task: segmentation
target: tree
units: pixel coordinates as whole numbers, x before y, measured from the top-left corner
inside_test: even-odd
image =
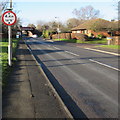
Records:
[[[7,1],[9,0],[2,0],[0,3],[0,12],[4,12],[7,7],[9,2]]]
[[[84,22],[80,20],[75,18],[71,18],[67,20],[66,25],[68,26],[66,26],[69,32],[72,28],[79,26],[77,25],[79,25],[83,23]]]
[[[37,27],[33,24],[28,24],[27,27],[31,27],[35,28]]]
[[[78,10],[76,9],[73,10],[73,14],[79,18],[81,20],[87,20],[94,19],[98,17],[100,12],[99,10],[95,10],[92,6],[88,5],[90,6],[83,7]]]
[[[50,21],[52,22],[48,22],[47,25],[49,26],[49,30],[52,32],[56,32],[59,24],[60,27],[60,23],[59,23],[55,21]]]
[[[45,23],[44,21],[39,20],[38,22],[37,20],[37,24],[36,28],[38,31],[42,32],[43,28],[43,27]]]
[[[57,32],[58,27],[60,31],[63,32],[65,27],[63,23],[62,22],[50,21],[52,22],[48,22],[47,25],[49,26],[49,30],[52,32]]]

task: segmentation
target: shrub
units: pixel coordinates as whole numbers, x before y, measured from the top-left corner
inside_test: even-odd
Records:
[[[87,41],[88,40],[88,36],[84,34],[76,33],[72,33],[72,39],[75,38],[82,41]]]
[[[97,37],[97,38],[102,39],[103,37],[103,35],[102,34],[98,34]]]

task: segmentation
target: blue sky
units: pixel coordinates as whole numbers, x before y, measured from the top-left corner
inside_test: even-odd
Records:
[[[66,0],[70,2],[58,2],[60,1],[54,2],[55,1],[48,2],[44,2],[39,0],[34,0],[34,2],[29,0],[29,2],[23,2],[17,2],[13,0],[13,2],[16,2],[16,9],[20,11],[18,15],[22,20],[24,26],[25,26],[30,23],[36,24],[37,22],[37,21],[41,20],[46,22],[50,21],[55,20],[55,17],[59,17],[59,21],[65,22],[67,19],[75,17],[72,13],[72,12],[75,8],[78,9],[85,6],[90,5],[94,7],[95,9],[100,10],[100,17],[105,19],[110,20],[116,18],[117,18],[117,11],[115,6],[113,5],[117,4],[117,2],[113,0],[109,0],[99,1],[95,2],[94,0],[88,1],[90,0],[85,0],[88,2],[77,2],[79,0],[74,0],[75,2],[74,2],[70,0]],[[47,1],[49,0],[45,0]]]

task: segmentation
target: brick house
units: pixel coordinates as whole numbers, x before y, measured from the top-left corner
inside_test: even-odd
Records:
[[[104,29],[100,32],[96,32],[92,30],[91,29],[92,26],[97,26],[95,25],[103,26],[110,23],[110,21],[107,21],[103,19],[92,19],[94,20],[89,20],[85,22],[82,24],[81,24],[78,26],[74,28],[73,27],[71,31],[73,32],[71,33],[80,33],[90,36],[92,35],[96,37],[96,36],[100,34],[104,36],[109,37],[110,36],[106,30],[107,29],[105,27],[100,29]],[[103,25],[100,25],[101,24]]]

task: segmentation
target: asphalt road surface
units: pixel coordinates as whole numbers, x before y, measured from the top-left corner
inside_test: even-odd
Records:
[[[38,61],[43,68],[51,82],[55,80],[57,81],[56,84],[57,86],[57,82],[60,86],[59,89],[61,89],[65,92],[62,93],[63,97],[63,100],[67,95],[70,96],[66,98],[65,103],[69,108],[70,112],[77,117],[98,118],[117,118],[118,116],[118,74],[119,70],[118,65],[118,56],[103,53],[87,50],[83,48],[77,47],[71,43],[71,44],[63,42],[51,42],[44,40],[40,38],[34,39],[30,38],[32,39],[25,39],[26,43],[32,51]],[[73,99],[71,100],[68,99]]]

